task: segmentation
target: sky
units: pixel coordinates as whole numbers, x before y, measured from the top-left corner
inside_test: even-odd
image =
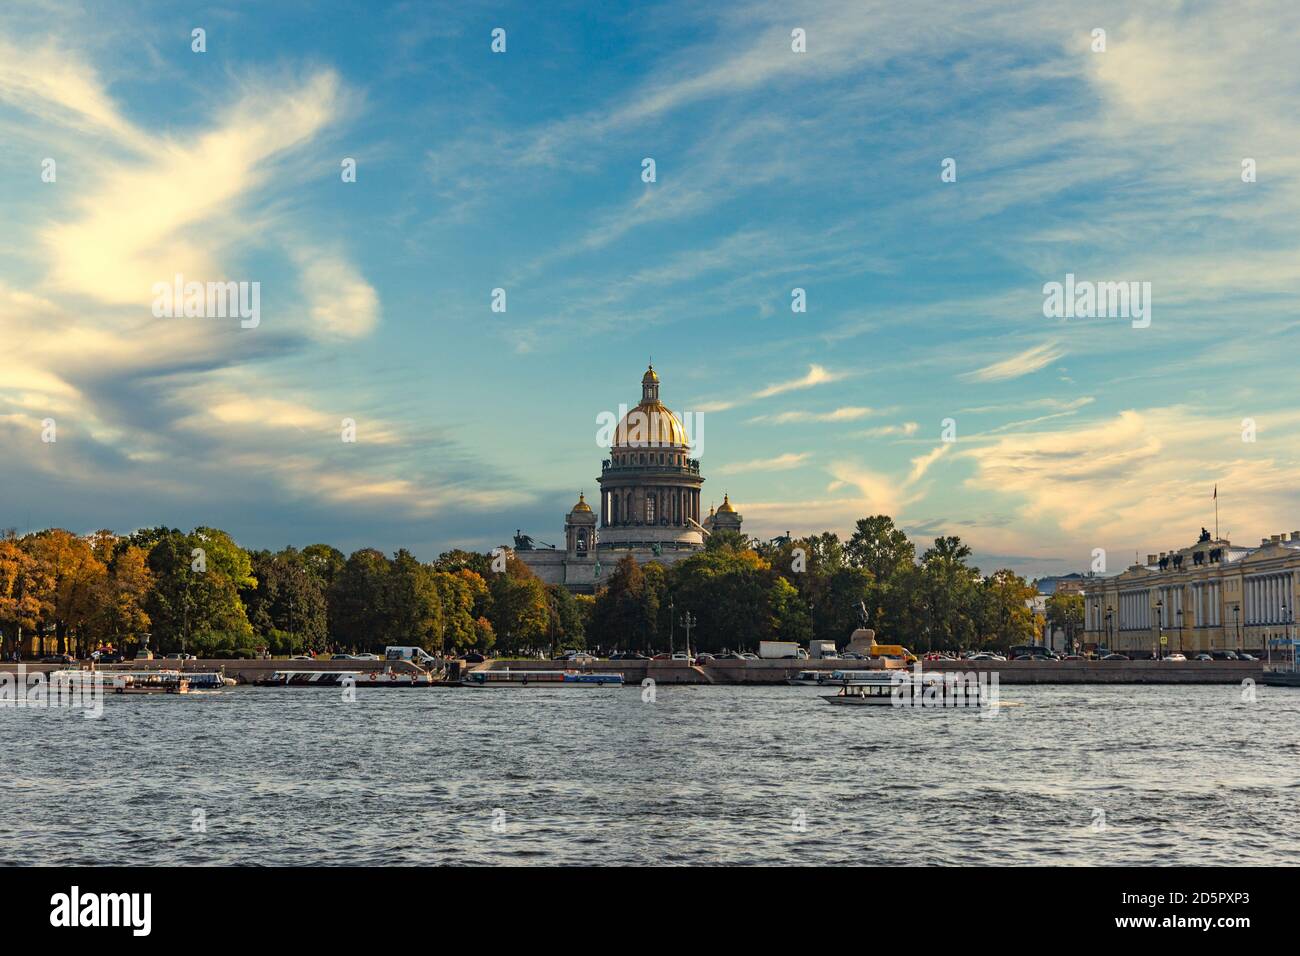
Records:
[[[752,536],[851,530],[857,517],[888,513],[923,546],[938,534],[959,534],[986,573],[1005,566],[1032,576],[1090,569],[1100,548],[1110,574],[1148,553],[1188,546],[1215,518],[1238,545],[1300,526],[1297,282],[1300,278],[1300,6],[1278,3],[754,2],[741,3],[16,2],[0,11],[0,526],[19,530],[218,526],[248,547],[408,548],[427,560],[449,547],[493,548],[520,529],[554,543],[580,490],[595,498],[600,414],[637,402],[641,376],[652,357],[668,407],[703,421],[704,505],[731,497]],[[259,283],[261,320],[155,315],[155,283],[186,280]],[[1078,281],[1151,283],[1149,324],[1122,316],[1047,316],[1044,285]]]

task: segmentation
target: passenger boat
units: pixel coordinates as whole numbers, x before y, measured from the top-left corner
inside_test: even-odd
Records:
[[[465,686],[476,687],[526,687],[531,686],[554,687],[598,687],[605,686],[622,687],[625,682],[623,673],[598,673],[552,670],[518,670],[502,669],[474,671],[465,676]]]
[[[324,687],[339,688],[353,686],[359,688],[425,688],[442,684],[427,673],[414,671],[400,673],[390,670],[365,672],[342,670],[314,671],[301,670],[274,671],[272,676],[254,681],[255,686],[270,687]]]
[[[181,675],[175,680],[136,680],[131,676],[122,675],[113,677],[112,689],[115,694],[188,694],[190,690],[190,683],[187,677]]]
[[[856,706],[953,708],[990,706],[996,696],[996,684],[991,694],[988,684],[959,679],[957,674],[907,672],[896,670],[856,672],[851,679],[843,679],[840,691],[834,695],[822,695],[822,699],[831,704]]]
[[[111,671],[86,669],[82,670],[66,670],[50,672],[49,677],[51,683],[92,685],[98,680],[105,690],[120,694],[161,693],[187,693],[193,689],[219,689],[236,683],[219,672],[203,672],[185,673],[178,670],[137,670]]]

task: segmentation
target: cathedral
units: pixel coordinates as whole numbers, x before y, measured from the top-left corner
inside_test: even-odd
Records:
[[[701,475],[698,459],[690,457],[692,449],[687,432],[678,416],[659,400],[660,379],[651,364],[641,379],[642,400],[619,421],[612,435],[609,457],[602,462],[597,510],[587,503],[584,492],[565,518],[565,548],[537,548],[530,536],[516,533],[514,554],[545,582],[562,584],[575,593],[592,593],[605,582],[619,560],[629,553],[640,563],[653,562],[672,564],[704,549],[706,538],[716,530],[740,531],[741,517],[725,495],[722,505],[701,520]]]

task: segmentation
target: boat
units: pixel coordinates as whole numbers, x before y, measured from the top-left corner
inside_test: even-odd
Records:
[[[839,693],[832,695],[822,695],[822,700],[835,705],[868,706],[909,708],[915,707],[946,708],[990,706],[996,698],[996,681],[991,691],[988,682],[961,680],[957,674],[932,673],[926,674],[917,670],[910,672],[897,670],[865,671],[853,672],[851,677],[842,679]]]
[[[1300,687],[1300,649],[1300,641],[1289,638],[1274,638],[1269,642],[1267,659],[1260,679],[1262,683],[1268,686],[1287,687]],[[1279,656],[1275,661],[1273,653],[1274,648],[1279,649]]]
[[[445,683],[422,671],[398,673],[392,670],[363,672],[346,670],[284,670],[275,672],[269,677],[261,678],[253,682],[256,686],[269,687],[321,687],[340,688],[344,687],[387,688],[424,688],[441,685]]]
[[[600,687],[605,686],[622,687],[625,682],[623,673],[597,673],[566,670],[513,670],[508,669],[474,671],[465,676],[464,686],[479,687],[522,687],[535,686],[558,687]]]
[[[83,686],[101,683],[105,690],[120,694],[163,693],[187,693],[193,689],[219,689],[236,683],[219,672],[201,672],[187,673],[169,669],[112,671],[85,669],[52,671],[49,675],[50,682],[66,685],[79,684]]]
[[[819,686],[826,680],[828,675],[826,671],[812,670],[801,670],[793,677],[787,678],[786,683],[792,686]]]
[[[182,676],[175,680],[146,680],[136,681],[127,676],[114,676],[112,687],[114,694],[188,694],[190,690],[190,683],[187,677]]]

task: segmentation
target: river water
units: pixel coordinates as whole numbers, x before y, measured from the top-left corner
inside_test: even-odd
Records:
[[[87,720],[74,711],[0,709],[0,864],[46,864],[1271,864],[1300,862],[1295,816],[1300,802],[1300,691],[1260,687],[1252,703],[1234,686],[1004,686],[1002,699],[1020,704],[985,720],[974,712],[826,706],[817,687],[659,687],[652,702],[638,689],[359,690],[351,704],[336,690],[240,688],[186,696],[106,697],[103,719]]]

